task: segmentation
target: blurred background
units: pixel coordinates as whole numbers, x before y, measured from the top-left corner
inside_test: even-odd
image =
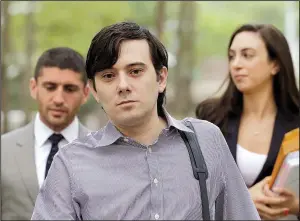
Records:
[[[296,71],[297,82],[299,82],[299,1],[253,2],[249,1],[237,2],[233,1],[229,2],[182,1],[170,2],[159,1],[135,2],[124,1],[120,2],[114,1],[105,2],[87,1],[55,1],[51,2],[43,1],[1,1],[1,134],[5,133],[28,123],[36,113],[37,106],[30,96],[29,91],[29,80],[33,75],[33,70],[36,62],[41,53],[50,47],[67,46],[76,49],[85,56],[92,38],[103,27],[119,21],[134,21],[146,27],[163,42],[169,53],[169,76],[167,90],[167,108],[170,113],[179,119],[189,116],[193,117],[197,103],[210,96],[214,95],[228,73],[227,62],[227,45],[231,34],[238,25],[245,23],[270,23],[279,28],[285,35],[289,43],[293,58]],[[106,124],[107,119],[99,104],[98,105],[91,96],[88,103],[81,108],[79,118],[90,129],[96,130]]]

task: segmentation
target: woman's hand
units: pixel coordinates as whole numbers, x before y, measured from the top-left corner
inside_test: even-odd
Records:
[[[269,185],[265,185],[263,190],[265,195],[270,197],[274,197],[279,196],[284,197],[286,200],[283,202],[278,204],[274,204],[270,203],[268,204],[273,208],[280,208],[285,207],[289,209],[290,213],[294,215],[298,215],[299,213],[299,198],[295,196],[296,195],[287,189],[283,188],[275,188],[272,190],[270,190]]]
[[[261,181],[253,186],[249,189],[250,194],[255,205],[261,218],[261,219],[268,220],[274,220],[278,219],[287,215],[289,210],[287,207],[270,207],[269,204],[276,205],[282,205],[282,203],[286,202],[286,197],[282,196],[274,196],[274,194],[271,196],[265,195],[264,190],[265,186],[269,184],[268,183],[271,177],[267,177]]]

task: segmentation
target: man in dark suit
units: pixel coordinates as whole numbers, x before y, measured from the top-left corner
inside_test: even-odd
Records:
[[[37,101],[38,107],[38,112],[35,117],[28,125],[5,134],[1,138],[1,193],[2,199],[1,208],[2,212],[1,216],[2,220],[30,220],[38,192],[46,177],[54,156],[60,147],[79,137],[86,135],[90,131],[79,122],[76,114],[78,113],[80,106],[86,102],[89,94],[89,89],[87,85],[87,80],[85,72],[85,65],[83,57],[77,52],[72,49],[64,47],[52,48],[44,52],[40,57],[36,65],[34,76],[30,81],[30,92],[32,97]]]

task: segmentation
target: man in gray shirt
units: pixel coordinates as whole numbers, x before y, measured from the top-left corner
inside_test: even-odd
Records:
[[[103,129],[91,133],[83,139],[78,139],[61,148],[55,157],[46,179],[37,198],[32,220],[97,220],[101,219],[158,220],[170,219],[183,220],[202,220],[202,205],[198,181],[194,177],[188,151],[178,131],[195,133],[182,123],[189,120],[193,125],[205,160],[208,171],[207,187],[210,215],[211,219],[218,217],[231,220],[236,219],[258,220],[259,216],[249,194],[246,186],[229,150],[225,140],[218,127],[206,121],[189,118],[182,120],[177,120],[170,116],[163,106],[165,97],[168,72],[168,54],[161,42],[157,39],[146,29],[134,23],[122,22],[103,28],[93,39],[87,55],[86,69],[93,95],[107,114],[110,120]]]

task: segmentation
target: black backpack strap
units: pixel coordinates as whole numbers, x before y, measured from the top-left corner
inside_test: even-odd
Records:
[[[194,133],[185,132],[178,130],[181,136],[185,143],[189,153],[190,159],[192,165],[194,177],[199,181],[200,190],[201,194],[202,208],[202,214],[203,220],[210,220],[209,206],[208,197],[207,193],[206,180],[208,177],[208,171],[205,162],[196,134]],[[184,124],[193,131],[195,132],[193,125],[189,121],[185,121]]]

